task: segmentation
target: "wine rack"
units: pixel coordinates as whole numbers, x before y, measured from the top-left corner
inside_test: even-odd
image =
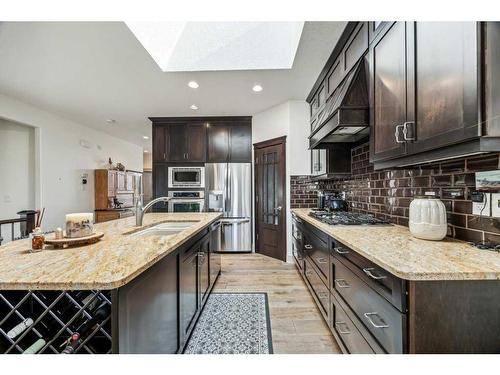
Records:
[[[111,319],[111,293],[107,291],[90,290],[84,291],[0,291],[0,353],[9,354],[31,352],[50,354],[60,354],[66,351],[69,340],[73,338],[70,352],[80,354],[106,354],[112,352]],[[78,340],[74,339],[80,334]],[[85,331],[85,334],[79,333]]]

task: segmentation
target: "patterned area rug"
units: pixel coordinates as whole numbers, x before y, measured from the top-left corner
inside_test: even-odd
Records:
[[[213,293],[209,298],[188,343],[184,352],[186,354],[272,354],[272,340],[267,297],[267,293]]]

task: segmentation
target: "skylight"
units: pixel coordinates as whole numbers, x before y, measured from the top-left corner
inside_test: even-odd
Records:
[[[241,70],[280,69],[291,69],[298,46],[304,22],[126,22],[129,28],[162,70],[166,72],[199,71]]]

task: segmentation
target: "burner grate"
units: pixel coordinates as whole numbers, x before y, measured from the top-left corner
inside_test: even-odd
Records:
[[[389,222],[381,219],[376,218],[372,215],[368,214],[347,212],[334,212],[320,211],[316,211],[309,214],[309,215],[321,221],[330,225],[385,225],[390,224]]]

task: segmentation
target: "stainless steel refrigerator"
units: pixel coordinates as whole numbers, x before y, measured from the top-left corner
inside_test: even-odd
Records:
[[[252,227],[251,216],[252,212],[251,199],[252,182],[251,173],[251,163],[207,163],[205,167],[206,176],[205,177],[206,189],[208,197],[208,211],[215,212],[223,212],[223,217],[221,220],[221,252],[252,252]]]

